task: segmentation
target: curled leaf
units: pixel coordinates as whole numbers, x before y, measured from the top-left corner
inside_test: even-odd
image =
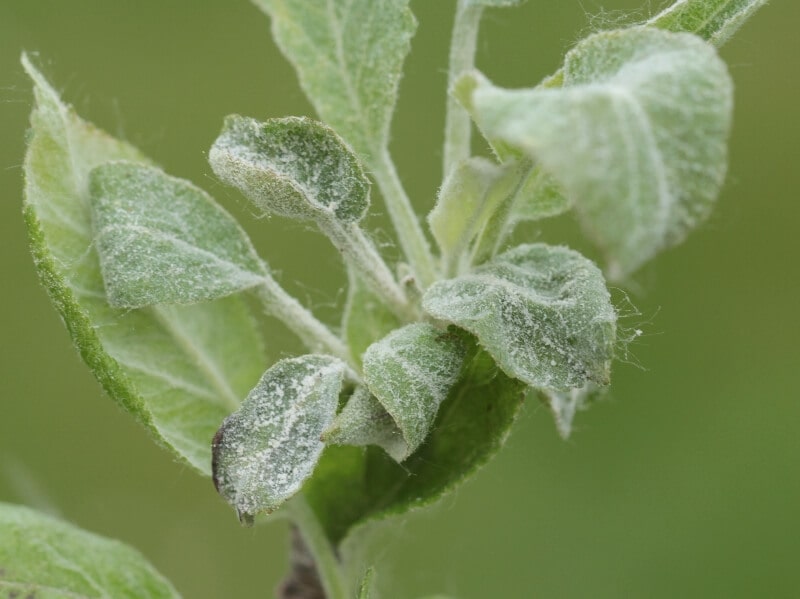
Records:
[[[533,244],[519,246],[500,255],[490,262],[465,275],[436,283],[428,289],[423,299],[423,307],[432,316],[454,324],[476,335],[480,343],[507,374],[537,388],[565,390],[583,386],[588,380],[603,385],[608,383],[615,339],[616,317],[602,274],[595,265],[578,253],[567,248]]]
[[[732,85],[725,66],[712,47],[695,36],[645,28],[634,28],[591,35],[568,53],[563,67],[563,87],[507,90],[496,87],[480,76],[468,73],[458,85],[461,97],[488,138],[529,155],[557,180],[574,205],[584,228],[607,253],[611,278],[622,279],[662,250],[678,243],[707,216],[724,180],[732,103]]]
[[[354,154],[332,129],[319,122],[299,117],[290,117],[259,122],[254,119],[233,115],[225,119],[224,128],[209,152],[209,161],[216,175],[226,183],[238,188],[262,211],[302,220],[333,220],[342,223],[355,223],[362,219],[369,205],[369,182]]]
[[[656,15],[646,22],[647,25],[676,32],[681,31],[696,34],[716,46],[722,46],[739,28],[748,19],[760,8],[766,4],[766,0],[677,0],[673,4]]]

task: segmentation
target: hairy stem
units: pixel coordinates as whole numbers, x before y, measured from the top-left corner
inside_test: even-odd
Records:
[[[372,163],[373,175],[383,195],[391,219],[397,234],[400,245],[422,289],[436,280],[436,268],[429,244],[424,234],[415,212],[398,176],[393,162],[387,151],[383,151],[377,160]]]
[[[293,498],[291,502],[287,504],[288,514],[299,530],[306,549],[313,558],[316,573],[324,590],[326,599],[353,599],[344,576],[341,563],[337,556],[334,548],[329,541],[319,521],[304,496],[300,493]]]
[[[403,320],[414,320],[416,315],[405,293],[396,281],[394,276],[371,241],[367,237],[359,225],[355,223],[343,224],[334,220],[324,223],[320,223],[320,227],[338,250],[342,253],[347,263],[356,270],[375,293],[379,295],[390,308]]]
[[[479,28],[483,7],[469,3],[467,0],[459,0],[456,11],[450,49],[448,79],[448,92],[459,75],[473,68]],[[458,164],[470,156],[471,132],[471,121],[468,113],[455,98],[448,94],[445,131],[443,176],[447,177]]]
[[[346,345],[326,325],[321,322],[297,300],[286,292],[275,280],[267,275],[261,285],[256,288],[256,292],[266,312],[280,320],[298,336],[311,351],[322,351],[333,355],[351,364],[352,359]]]

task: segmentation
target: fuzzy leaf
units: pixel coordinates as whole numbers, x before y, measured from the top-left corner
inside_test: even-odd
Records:
[[[331,541],[338,544],[356,527],[428,505],[456,488],[492,457],[503,444],[524,397],[524,384],[506,376],[486,353],[472,345],[464,372],[439,410],[431,433],[424,444],[400,466],[379,448],[369,447],[328,446],[314,475],[304,487],[304,494],[322,523]]]
[[[440,404],[446,399],[462,368],[465,356],[464,347],[457,335],[449,334],[425,323],[414,323],[397,330],[383,339],[371,345],[364,354],[363,363],[364,379],[368,388],[390,415],[401,432],[407,446],[403,459],[412,453],[424,442],[430,431]]]
[[[4,598],[78,599],[101,598],[139,598],[156,599],[181,597],[170,583],[149,564],[139,552],[119,542],[101,537],[54,518],[36,512],[28,508],[0,503],[0,595]]]
[[[312,3],[302,0],[253,0],[258,7],[271,17],[273,37],[283,53],[295,67],[302,87],[322,120],[329,124],[346,139],[368,165],[374,164],[388,145],[390,125],[404,60],[410,48],[410,40],[416,28],[416,22],[408,6],[408,0],[334,0]]]
[[[166,303],[191,303],[215,299],[258,285],[264,278],[263,268],[247,236],[232,217],[207,194],[187,181],[169,176],[156,168],[130,162],[113,162],[98,166],[90,172],[90,188],[94,233],[108,300],[112,306],[134,308]]]
[[[217,490],[236,510],[242,523],[250,524],[257,513],[271,513],[300,489],[304,481],[311,475],[324,448],[320,436],[330,425],[335,415],[347,365],[337,359],[323,355],[307,355],[296,358],[281,360],[265,372],[261,379],[242,404],[238,411],[226,418],[215,437],[213,445],[213,478]]]
[[[381,447],[396,461],[400,462],[408,456],[408,446],[400,430],[392,417],[378,400],[365,387],[357,387],[348,400],[345,406],[322,436],[322,440],[327,444],[350,445],[360,446],[373,445]]]
[[[225,416],[237,406],[263,370],[265,360],[262,347],[246,305],[236,297],[190,306],[165,306],[143,310],[120,310],[111,308],[107,302],[98,258],[93,242],[88,184],[89,172],[96,166],[113,159],[147,162],[133,147],[114,139],[76,116],[25,56],[22,63],[35,84],[36,106],[31,116],[31,133],[25,161],[25,195],[24,212],[37,271],[82,357],[108,393],[138,419],[157,440],[202,473],[210,474],[211,453],[208,442]]]
[[[732,85],[725,66],[712,47],[693,36],[645,28],[637,28],[596,34],[579,43],[566,57],[561,89],[503,90],[474,75],[468,104],[485,134],[526,152],[557,180],[573,202],[584,228],[607,253],[610,275],[615,279],[622,279],[660,251],[683,240],[689,230],[707,218],[724,178],[732,103]]]
[[[537,388],[564,390],[583,386],[588,380],[603,385],[608,383],[614,346],[616,316],[602,275],[595,265],[578,253],[567,248],[534,244],[517,246],[469,274],[436,283],[428,289],[423,299],[423,307],[432,316],[454,324],[474,334],[507,374]]]
[[[538,167],[531,170],[522,184],[513,205],[511,217],[512,222],[529,221],[534,221],[559,215],[569,210],[570,204],[556,180]]]
[[[377,596],[373,592],[375,573],[374,567],[369,567],[365,573],[359,585],[359,590],[358,599],[373,599]]]
[[[647,21],[647,25],[675,32],[689,32],[699,36],[718,47],[724,44],[739,28],[750,17],[760,8],[765,5],[767,0],[677,0],[676,2]]]
[[[345,305],[342,324],[342,329],[346,343],[350,349],[353,358],[360,365],[364,351],[373,343],[382,338],[401,325],[400,320],[371,289],[353,269],[349,267],[348,272],[349,283],[347,300]]]
[[[321,123],[305,118],[292,117],[269,120],[263,123],[250,118],[232,115],[226,118],[223,130],[209,151],[209,161],[216,175],[226,183],[238,188],[262,211],[302,220],[333,220],[343,223],[355,223],[362,219],[369,206],[369,183],[357,158],[333,130]]]
[[[513,200],[514,193],[520,182],[521,170],[528,170],[513,162],[498,165],[481,158],[473,157],[459,165],[445,181],[436,204],[428,217],[431,230],[441,249],[447,272],[454,274],[469,266],[469,262],[459,264],[459,260],[470,259],[477,250],[472,244],[479,246],[483,243],[493,246],[492,240],[496,237],[490,229],[495,222],[494,216]]]

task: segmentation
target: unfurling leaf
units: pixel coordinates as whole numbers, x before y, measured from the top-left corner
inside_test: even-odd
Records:
[[[583,386],[588,380],[601,385],[608,383],[615,339],[616,317],[602,274],[595,265],[575,251],[562,247],[535,244],[516,247],[470,273],[453,279],[437,282],[428,289],[423,299],[423,307],[432,316],[454,324],[476,335],[480,343],[507,374],[537,388],[565,390]]]
[[[90,172],[90,191],[95,240],[108,299],[111,306],[134,308],[167,303],[191,303],[219,298],[262,283],[265,272],[247,236],[232,217],[207,194],[187,181],[167,175],[157,168],[130,162],[113,162],[98,166]]]
[[[500,232],[491,230],[501,225],[504,218],[496,219],[497,212],[508,212],[521,178],[529,167],[511,162],[499,166],[487,160],[475,157],[460,164],[446,180],[440,192],[436,205],[428,217],[429,224],[442,252],[446,271],[453,275],[470,266],[471,261],[483,246],[493,246]],[[483,253],[492,253],[490,249]]]
[[[725,66],[712,47],[695,37],[642,27],[596,34],[579,43],[566,57],[562,87],[555,89],[504,90],[479,77],[467,74],[458,88],[485,135],[530,155],[559,182],[574,206],[585,229],[607,253],[611,278],[622,279],[660,251],[683,240],[689,230],[705,219],[724,179],[732,102],[732,85]]]
[[[101,537],[54,518],[40,514],[28,508],[0,503],[0,597],[7,598],[75,599],[101,597],[112,597],[122,599],[177,599],[181,597],[168,581],[149,564],[139,552],[117,541]]]
[[[334,419],[347,366],[338,359],[323,355],[308,355],[282,360],[267,370],[236,412],[225,420],[214,438],[213,449],[213,478],[218,491],[236,510],[242,523],[252,523],[254,516],[262,512],[270,513],[299,490],[305,480],[312,474],[324,447],[320,437]]]
[[[430,431],[440,405],[448,396],[462,369],[465,356],[465,347],[458,334],[445,332],[425,323],[415,323],[397,330],[369,347],[363,357],[364,379],[368,388],[390,415],[401,432],[407,446],[403,458],[411,454],[424,442]]]
[[[510,217],[511,224],[523,221],[534,221],[559,215],[569,210],[570,205],[557,181],[537,166],[529,172],[515,198]]]
[[[330,444],[362,446],[373,445],[381,447],[394,459],[399,462],[407,457],[408,451],[408,446],[400,430],[392,417],[378,400],[365,387],[357,387],[342,410],[336,417],[329,429],[323,434],[322,439],[325,443]]]
[[[362,219],[369,205],[369,183],[357,158],[333,130],[323,124],[306,118],[292,117],[269,120],[263,123],[250,118],[232,115],[225,119],[223,131],[214,143],[209,153],[209,161],[216,175],[226,183],[238,188],[264,213],[273,213],[295,219],[334,221],[341,223],[356,223]]]
[[[24,212],[37,271],[81,355],[105,390],[153,434],[154,438],[201,473],[210,474],[211,451],[208,443],[222,419],[234,409],[259,377],[266,359],[250,313],[243,301],[235,296],[192,306],[163,306],[142,310],[113,309],[107,301],[98,257],[93,241],[88,174],[98,165],[114,160],[126,160],[144,164],[148,162],[135,148],[115,139],[79,118],[61,99],[39,71],[23,55],[23,65],[33,81],[36,99],[25,163],[25,193]]]
[[[306,0],[253,0],[256,5],[271,17],[273,37],[281,50],[295,67],[302,87],[321,118],[343,136],[368,165],[374,164],[388,146],[390,123],[396,100],[403,62],[410,48],[410,40],[416,28],[416,22],[406,0],[334,0],[310,3]]]
[[[737,31],[739,27],[759,9],[766,4],[767,0],[677,0],[674,4],[665,9],[646,22],[647,25],[675,32],[686,32],[698,35],[718,47],[722,45]]]

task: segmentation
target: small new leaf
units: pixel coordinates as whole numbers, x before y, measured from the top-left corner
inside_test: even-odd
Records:
[[[338,359],[323,355],[307,355],[296,358],[282,360],[267,370],[237,411],[225,420],[214,438],[212,467],[214,483],[218,491],[236,510],[242,523],[251,524],[255,515],[263,512],[270,513],[298,491],[313,471],[324,447],[320,437],[334,419],[347,366]]]
[[[767,0],[679,0],[646,22],[647,25],[675,32],[688,32],[699,36],[718,47],[724,44],[739,28],[748,19],[760,8],[766,4]]]
[[[330,428],[323,434],[322,439],[325,443],[331,444],[361,446],[372,445],[382,447],[396,462],[401,462],[408,455],[408,446],[402,434],[395,421],[378,400],[365,387],[357,387],[354,391],[341,412],[337,415]]]
[[[95,240],[109,304],[116,307],[136,308],[163,303],[191,303],[219,298],[259,284],[264,278],[263,268],[247,236],[232,217],[207,194],[187,181],[169,176],[157,168],[130,162],[112,162],[97,167],[90,172],[90,191]]]
[[[209,151],[209,161],[216,175],[226,183],[239,189],[264,213],[273,213],[295,219],[347,223],[356,223],[362,219],[369,206],[369,182],[354,154],[332,129],[321,123],[302,117],[271,119],[263,123],[251,118],[232,115],[225,119],[223,130]]]
[[[608,383],[615,339],[616,317],[602,274],[594,264],[573,250],[541,244],[519,245],[469,274],[436,283],[428,289],[423,299],[423,307],[430,315],[461,327],[477,336],[481,344],[507,374],[537,388],[565,390],[583,386],[588,380],[602,385]]]
[[[414,323],[397,330],[369,347],[363,357],[363,375],[368,388],[390,415],[401,432],[407,446],[402,459],[414,452],[428,436],[441,403],[445,400],[456,381],[463,366],[465,355],[465,347],[457,334],[444,332],[428,324]]]
[[[712,47],[694,36],[641,27],[592,35],[567,54],[563,74],[563,87],[552,89],[503,90],[471,74],[458,87],[485,135],[522,151],[539,161],[543,169],[554,176],[572,201],[585,230],[606,251],[611,278],[622,279],[662,250],[678,243],[708,215],[724,179],[732,103],[732,85],[725,66]]]
[[[135,148],[115,139],[79,118],[62,100],[40,72],[23,55],[22,64],[34,83],[36,105],[31,115],[31,131],[24,165],[25,181],[24,213],[37,272],[81,355],[105,390],[151,432],[155,439],[202,474],[210,474],[211,451],[208,442],[222,420],[238,404],[263,371],[264,351],[246,304],[239,297],[229,297],[211,302],[184,306],[160,306],[142,310],[114,309],[108,304],[93,236],[88,174],[99,165],[112,160],[125,160],[145,164],[149,162]]]
[[[256,5],[271,17],[273,37],[281,50],[295,67],[302,87],[322,120],[329,124],[345,138],[368,165],[372,165],[387,148],[391,118],[394,110],[403,62],[410,49],[410,40],[416,28],[416,22],[408,6],[409,0],[333,0],[311,3],[306,0],[253,0]]]
[[[55,599],[108,597],[133,599],[145,597],[149,599],[177,599],[181,597],[168,581],[149,564],[139,552],[117,541],[104,538],[80,529],[72,525],[24,507],[0,503],[0,595],[4,598],[46,598]]]
[[[445,181],[436,204],[428,217],[430,228],[442,252],[445,271],[449,274],[455,274],[470,266],[473,255],[482,245],[492,245],[499,232],[492,231],[492,226],[497,224],[494,218],[498,211],[508,210],[520,181],[521,170],[529,170],[514,162],[498,165],[483,158],[473,157],[460,164]]]

